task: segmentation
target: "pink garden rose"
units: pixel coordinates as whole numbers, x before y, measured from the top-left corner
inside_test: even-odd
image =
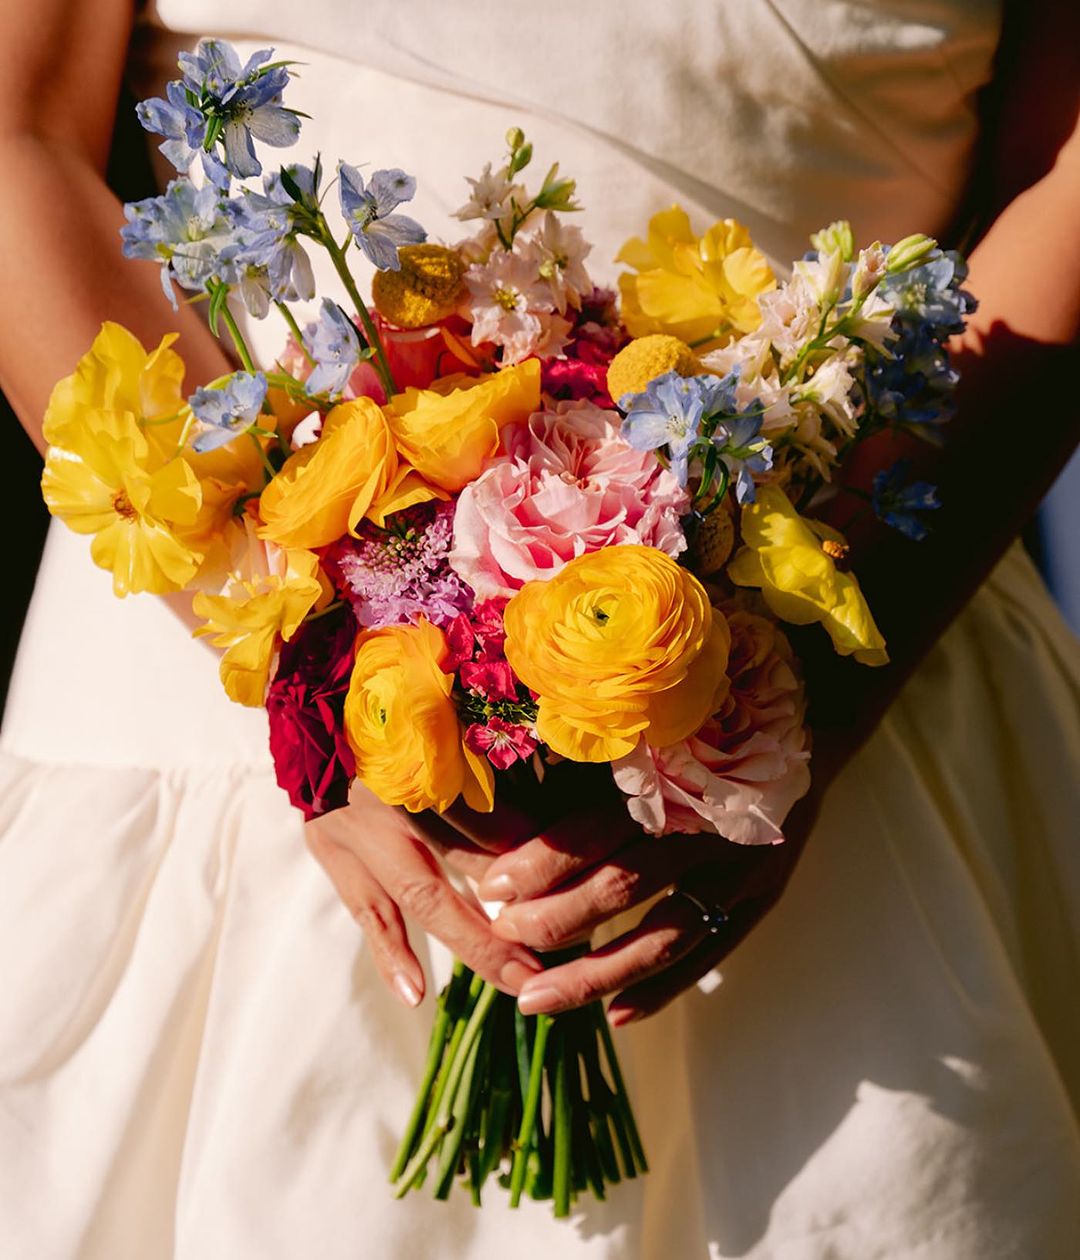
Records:
[[[686,493],[650,452],[637,452],[621,438],[619,415],[585,402],[560,402],[555,410],[536,413],[525,423],[505,427],[500,451],[477,480],[464,488],[457,502],[450,564],[481,599],[512,595],[528,581],[550,578],[574,557],[616,544],[639,544],[658,548],[674,558],[687,547],[679,518],[690,506]]]
[[[729,662],[730,692],[721,710],[692,738],[664,748],[653,748],[642,740],[632,753],[612,764],[616,784],[628,795],[627,808],[649,834],[714,832],[740,844],[777,843],[783,839],[781,827],[791,807],[810,788],[809,733],[804,725],[805,701],[803,684],[795,673],[793,652],[778,626],[765,618],[743,610],[725,611],[733,638]]]

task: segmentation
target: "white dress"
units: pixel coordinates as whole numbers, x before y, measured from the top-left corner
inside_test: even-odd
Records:
[[[871,743],[839,780],[783,902],[723,969],[723,983],[618,1034],[653,1171],[561,1224],[541,1205],[509,1213],[497,1191],[485,1207],[392,1199],[385,1172],[422,1066],[430,1012],[408,1012],[382,989],[361,936],[303,846],[298,818],[273,782],[263,715],[226,702],[211,658],[150,596],[115,602],[83,539],[53,528],[24,637],[0,751],[0,1254],[13,1260],[411,1260],[416,1257],[594,1260],[875,1260],[1068,1260],[1080,1253],[1080,857],[1077,850],[1080,656],[1023,553],[1013,551],[923,665]],[[998,28],[997,5],[979,0],[668,0],[668,4],[406,0],[159,0],[135,49],[135,76],[144,95],[170,75],[175,48],[211,31],[304,62],[289,103],[313,116],[291,158],[403,166],[421,180],[412,212],[437,236],[455,237],[464,176],[500,153],[508,126],[523,124],[543,165],[557,159],[579,182],[596,275],[611,279],[616,246],[677,198],[699,225],[735,214],[777,261],[799,255],[809,230],[846,215],[864,240],[944,227],[960,196],[974,136],[973,92],[987,79]],[[281,330],[269,321],[252,331],[262,355],[279,349]]]

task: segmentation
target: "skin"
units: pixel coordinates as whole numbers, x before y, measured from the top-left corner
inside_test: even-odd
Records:
[[[364,930],[381,974],[401,1000],[414,1005],[424,993],[424,973],[408,942],[403,912],[532,1011],[565,1009],[600,996],[615,995],[608,1016],[618,1024],[653,1013],[725,958],[779,898],[800,854],[828,784],[866,738],[904,681],[1012,540],[1075,444],[1076,418],[1064,405],[1040,416],[1042,442],[1009,468],[1009,498],[988,517],[982,488],[1000,478],[1001,455],[1031,381],[1066,380],[1080,327],[1080,146],[1075,85],[1080,81],[1080,17],[1073,4],[1056,0],[1024,13],[1009,38],[1018,52],[1004,74],[1008,114],[981,193],[989,224],[971,259],[969,287],[979,294],[980,310],[958,347],[965,375],[961,410],[943,461],[919,469],[940,483],[946,503],[932,541],[909,550],[872,528],[859,532],[855,565],[894,655],[888,669],[858,671],[801,636],[816,737],[813,793],[791,813],[783,846],[746,850],[710,836],[658,843],[642,836],[614,801],[545,821],[506,806],[485,820],[456,809],[446,818],[409,818],[358,789],[349,807],[307,826],[307,844]],[[118,264],[121,209],[103,176],[133,14],[122,0],[43,0],[31,10],[9,5],[0,15],[0,157],[6,177],[0,208],[0,245],[8,298],[0,310],[0,383],[40,450],[42,417],[52,382],[69,371],[106,318],[120,317],[147,344],[176,329],[192,383],[212,379],[232,366],[190,307],[174,314],[161,298],[156,267]],[[708,933],[693,902],[679,895],[657,901],[633,930],[575,963],[542,973],[531,951],[582,939],[613,915],[643,904],[677,882],[705,905],[724,907],[731,919],[716,935]],[[434,854],[480,883],[480,895],[508,903],[492,927],[467,896],[454,890]],[[925,615],[913,626],[903,593],[917,589]],[[872,467],[896,456],[881,450],[867,453]],[[836,503],[836,524],[848,525],[842,498]],[[186,598],[170,603],[190,623]]]

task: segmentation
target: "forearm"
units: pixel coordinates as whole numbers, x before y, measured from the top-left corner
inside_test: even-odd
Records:
[[[0,143],[0,166],[5,172],[5,195],[0,205],[0,263],[5,280],[5,301],[0,312],[0,383],[35,444],[42,450],[41,422],[53,383],[72,369],[107,318],[122,322],[147,344],[155,344],[166,331],[179,331],[182,337],[178,347],[188,367],[188,383],[193,387],[228,370],[225,355],[194,310],[184,305],[175,313],[164,298],[154,267],[122,259],[118,231],[124,220],[121,206],[88,160],[78,153],[46,138],[26,132],[7,136]]]

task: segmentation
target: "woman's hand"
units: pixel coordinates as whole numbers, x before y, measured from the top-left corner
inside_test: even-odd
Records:
[[[383,804],[357,784],[347,807],[309,822],[305,829],[307,844],[330,878],[343,903],[363,929],[377,969],[388,987],[406,1004],[414,1007],[421,1001],[426,987],[423,969],[409,943],[402,912],[439,939],[470,968],[506,992],[517,995],[525,981],[542,968],[538,960],[522,946],[496,937],[486,916],[453,887],[406,814]]]

